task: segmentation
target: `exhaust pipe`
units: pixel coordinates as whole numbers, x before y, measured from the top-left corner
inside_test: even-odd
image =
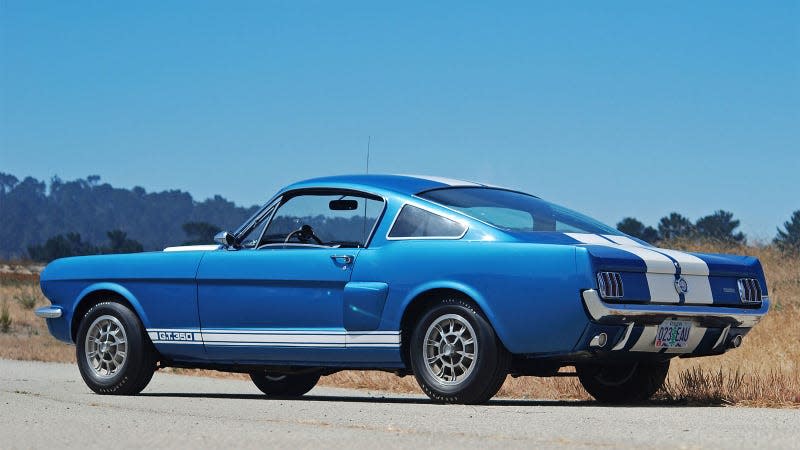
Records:
[[[741,346],[743,339],[742,335],[734,335],[728,342],[728,347],[731,348],[737,348]]]
[[[608,340],[607,334],[603,332],[602,332],[597,335],[594,336],[591,340],[589,346],[593,348],[601,348],[605,346]]]

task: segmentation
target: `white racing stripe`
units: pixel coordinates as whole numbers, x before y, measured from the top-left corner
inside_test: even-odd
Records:
[[[675,278],[673,274],[647,273],[646,277],[650,293],[651,302],[666,303],[672,303],[676,304],[680,302],[680,297],[675,288]]]
[[[681,268],[681,276],[686,280],[688,289],[684,296],[685,304],[713,304],[713,295],[710,284],[708,265],[701,259],[693,255],[679,251],[646,246],[626,236],[600,235],[581,233],[564,233],[570,237],[584,244],[607,246],[628,252],[637,256],[645,262],[647,270],[646,276],[650,293],[651,302],[672,304],[680,302],[680,296],[675,288],[675,275],[677,271],[672,259],[676,260]]]
[[[630,351],[653,352],[658,350],[655,347],[655,340],[657,333],[657,326],[646,326],[638,339],[635,344],[631,347]]]
[[[611,241],[599,235],[582,233],[564,233],[567,235],[585,244],[600,245],[624,250],[637,256],[645,262],[647,268],[647,272],[654,273],[661,273],[674,274],[676,269],[671,259],[664,255],[640,245],[636,246],[630,245],[622,245]]]
[[[709,271],[708,265],[701,259],[693,255],[683,252],[669,249],[657,248],[652,248],[656,251],[674,259],[680,264],[682,274],[709,276]],[[642,244],[626,236],[602,235],[605,237],[623,246],[646,247]]]
[[[450,186],[480,186],[482,185],[474,182],[450,178],[434,176],[418,175],[408,175],[402,174],[399,176],[406,176],[416,178],[423,179],[440,183]]]

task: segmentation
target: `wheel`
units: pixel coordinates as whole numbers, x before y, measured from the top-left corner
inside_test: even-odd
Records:
[[[154,373],[157,360],[155,351],[144,333],[143,327],[135,313],[121,304],[112,302],[103,302],[94,306],[86,313],[81,321],[76,338],[76,357],[80,373],[87,386],[98,394],[135,395],[142,391],[150,381]]]
[[[576,368],[579,379],[586,391],[598,401],[604,403],[627,403],[642,402],[647,400],[662,387],[668,372],[670,362],[669,360],[662,362],[640,362],[612,365],[591,365],[581,366]]]
[[[303,374],[277,374],[264,371],[258,372],[251,372],[250,376],[255,385],[265,394],[270,397],[283,398],[299,397],[310,391],[317,383],[320,377],[319,373]]]
[[[500,342],[486,318],[469,302],[459,299],[447,299],[439,302],[423,314],[413,331],[409,348],[409,358],[416,380],[424,392],[435,402],[477,404],[486,402],[497,393],[506,378],[510,361],[510,354]]]

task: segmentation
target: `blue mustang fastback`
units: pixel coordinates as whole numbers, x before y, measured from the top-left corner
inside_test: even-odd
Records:
[[[735,347],[770,308],[765,278],[759,261],[754,257],[688,253],[654,247],[578,213],[521,192],[457,180],[397,175],[357,175],[311,179],[284,188],[235,231],[219,233],[216,245],[167,248],[164,252],[67,258],[54,261],[41,273],[41,288],[52,305],[37,310],[57,339],[75,344],[79,370],[87,385],[96,393],[131,395],[143,390],[159,367],[191,367],[249,373],[256,386],[268,396],[289,397],[305,395],[322,376],[346,369],[372,369],[414,375],[423,391],[437,402],[481,404],[496,394],[507,376],[556,376],[562,367],[572,366],[585,389],[600,402],[633,402],[649,399],[663,384],[671,358],[716,355]]]

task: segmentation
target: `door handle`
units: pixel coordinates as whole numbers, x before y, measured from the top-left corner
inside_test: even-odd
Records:
[[[351,255],[331,255],[330,258],[335,262],[340,263],[344,265],[348,265],[352,263],[354,259],[355,258]]]

